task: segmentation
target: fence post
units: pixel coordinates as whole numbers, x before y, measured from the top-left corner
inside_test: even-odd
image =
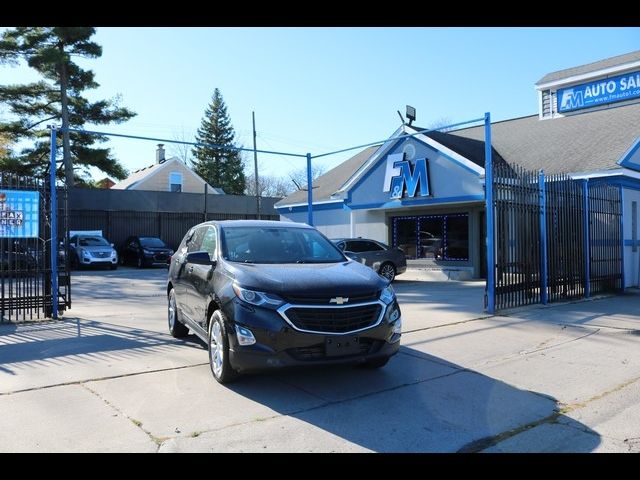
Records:
[[[624,193],[623,186],[619,185],[620,211],[620,241],[621,273],[621,289],[623,293],[625,289],[625,257],[624,234],[624,216],[625,210]]]
[[[56,130],[55,125],[51,125],[50,142],[50,213],[51,217],[50,250],[51,282],[52,310],[51,315],[53,319],[58,319],[58,275],[57,254],[58,256],[57,205],[56,176]]]
[[[491,132],[491,126],[490,113],[486,112],[484,121],[485,133],[485,199],[486,221],[486,239],[487,283],[487,311],[490,315],[495,313],[495,278],[494,237],[495,233],[494,228],[493,172],[492,157]]]
[[[307,173],[308,205],[308,221],[307,223],[311,226],[313,226],[313,205],[312,207],[313,199],[313,194],[312,190],[313,188],[312,181],[311,158],[311,154],[307,152],[306,156],[307,160]]]
[[[540,237],[540,298],[542,304],[548,304],[548,295],[547,248],[546,215],[545,175],[543,170],[539,170],[539,207]]]
[[[584,179],[582,183],[583,199],[583,223],[584,225],[583,232],[584,266],[585,280],[584,290],[586,299],[590,297],[590,239],[589,204],[588,183],[588,179]]]
[[[203,222],[207,222],[208,206],[208,183],[205,183],[204,188],[204,217]]]

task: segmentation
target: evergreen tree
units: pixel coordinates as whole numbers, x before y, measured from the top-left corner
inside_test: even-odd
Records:
[[[0,132],[9,135],[14,142],[33,141],[32,145],[14,153],[12,159],[20,163],[22,171],[42,175],[48,168],[49,142],[49,132],[44,128],[48,122],[61,122],[62,127],[82,128],[85,123],[97,124],[120,123],[134,117],[135,113],[118,105],[119,98],[91,102],[81,95],[84,90],[97,88],[99,84],[95,81],[93,71],[80,68],[74,61],[72,57],[99,58],[102,54],[102,47],[89,39],[95,32],[94,27],[19,27],[4,31],[0,39],[0,62],[11,65],[17,64],[23,59],[42,76],[43,80],[34,83],[18,85],[0,85],[0,102],[8,107],[14,119],[7,122],[0,122]],[[68,186],[74,185],[74,167],[79,170],[75,175],[79,179],[88,176],[88,167],[95,167],[112,177],[123,179],[128,174],[121,164],[112,156],[109,148],[94,148],[92,144],[106,142],[108,137],[66,132],[61,135],[65,175]]]
[[[243,194],[246,182],[241,155],[239,151],[222,149],[203,146],[197,146],[192,151],[195,158],[192,162],[193,170],[212,186],[221,188],[228,194]],[[196,142],[206,144],[237,147],[235,143],[235,133],[222,96],[218,88],[215,88],[211,103],[206,110],[196,137]]]

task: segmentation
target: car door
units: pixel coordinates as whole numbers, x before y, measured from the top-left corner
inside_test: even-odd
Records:
[[[176,292],[176,297],[182,313],[189,317],[192,321],[196,321],[196,306],[194,303],[196,298],[193,282],[194,278],[192,274],[196,265],[186,262],[187,254],[200,250],[206,227],[196,227],[193,233],[187,241],[178,261],[180,263],[175,277],[177,280],[178,288]]]
[[[196,227],[196,229],[186,245],[187,249],[186,253],[182,258],[182,275],[183,279],[182,286],[184,290],[182,294],[183,300],[183,308],[182,312],[187,314],[194,322],[201,323],[199,313],[201,309],[199,305],[200,301],[200,293],[197,291],[202,288],[202,281],[199,267],[203,266],[187,262],[187,254],[202,251],[202,241],[209,226],[204,225],[200,227]]]
[[[204,327],[205,327],[207,319],[206,317],[209,300],[212,289],[212,279],[214,271],[214,267],[207,265],[193,265],[193,268],[189,267],[189,278],[188,283],[190,288],[191,302],[193,307],[194,319]],[[203,228],[203,233],[201,245],[199,250],[206,251],[209,255],[211,260],[217,259],[217,229],[213,226],[208,226]]]
[[[359,242],[361,251],[360,253],[361,257],[365,259],[365,264],[368,266],[377,270],[381,264],[385,261],[385,250],[379,245],[372,241],[368,241],[364,240]]]

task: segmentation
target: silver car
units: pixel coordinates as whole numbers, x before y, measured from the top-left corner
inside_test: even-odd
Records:
[[[108,266],[113,270],[117,269],[118,263],[118,258],[117,253],[112,244],[102,237],[93,235],[75,235],[70,238],[69,244],[70,256],[70,262],[74,267],[93,266]]]
[[[332,240],[347,256],[368,266],[390,281],[394,280],[396,276],[406,271],[407,266],[405,254],[401,249],[390,247],[385,244],[371,239],[355,238],[341,238]]]

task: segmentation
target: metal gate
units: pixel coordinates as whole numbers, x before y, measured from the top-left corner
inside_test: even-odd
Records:
[[[574,180],[563,173],[547,177],[541,172],[532,172],[504,162],[494,162],[493,167],[493,213],[495,222],[493,242],[488,243],[494,247],[494,286],[487,285],[487,305],[489,295],[493,295],[495,310],[590,296],[591,294],[622,289],[621,198],[619,188],[604,184],[589,185],[586,180]]]
[[[13,173],[0,172],[0,322],[16,322],[40,319],[53,316],[53,304],[51,256],[52,247],[57,254],[58,264],[58,311],[63,311],[71,305],[69,272],[65,245],[67,233],[67,211],[66,188],[58,189],[58,224],[60,235],[52,235],[51,196],[49,180],[20,176]]]

